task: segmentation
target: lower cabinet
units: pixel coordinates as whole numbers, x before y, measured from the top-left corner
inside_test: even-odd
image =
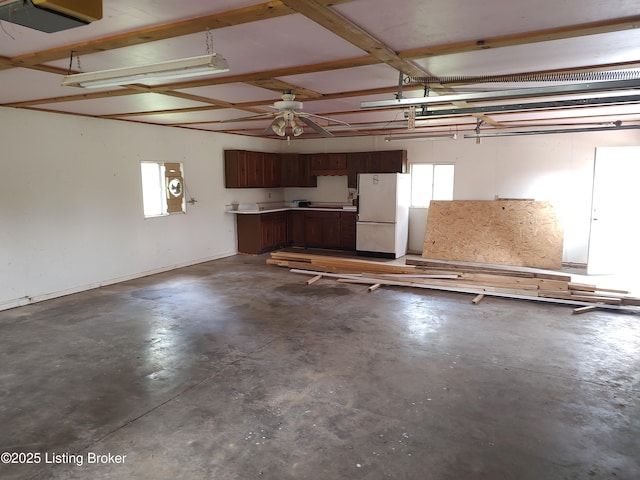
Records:
[[[355,239],[356,227],[356,212],[306,211],[289,211],[289,237],[293,246],[349,250],[355,250],[356,243]]]
[[[292,210],[288,211],[250,214],[236,214],[238,251],[242,253],[253,254],[259,254],[287,246],[308,247],[346,250],[354,251],[356,246],[356,212]]]
[[[341,248],[340,225],[340,212],[324,212],[326,211],[313,212],[307,211],[305,214],[305,244],[310,247],[329,248]]]
[[[357,214],[354,212],[341,212],[340,217],[340,227],[341,249],[355,251],[356,249],[356,226]]]
[[[287,212],[272,212],[274,213],[254,214],[240,214],[236,215],[237,221],[237,229],[238,251],[242,253],[257,254],[284,247],[288,244],[287,231]]]

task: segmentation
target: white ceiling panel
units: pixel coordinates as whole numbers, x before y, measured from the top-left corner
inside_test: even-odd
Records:
[[[85,114],[100,115],[126,114],[127,113],[166,110],[183,108],[200,107],[208,106],[207,104],[154,93],[144,93],[142,94],[129,95],[112,98],[100,98],[89,100],[82,100],[50,104],[45,104],[39,105],[39,108],[60,110],[66,112],[76,112]]]
[[[396,51],[419,48],[429,45],[440,45],[471,40],[480,40],[492,37],[586,23],[636,15],[640,12],[640,0],[622,0],[615,3],[599,0],[582,0],[578,2],[567,0],[538,0],[534,2],[518,0],[484,0],[475,2],[466,0],[397,0],[392,2],[385,0],[359,0],[334,6],[334,9]]]
[[[202,87],[182,89],[180,91],[191,95],[202,96],[214,99],[218,99],[225,102],[234,103],[251,102],[264,101],[268,103],[279,100],[279,96],[272,91],[251,85],[239,83],[233,83],[231,84],[215,85]]]
[[[627,75],[624,91],[609,82],[604,84],[617,95],[627,94],[619,106],[572,108],[565,102],[570,98],[588,98],[595,94],[549,95],[550,82],[527,83],[514,81],[484,85],[461,80],[444,88],[434,81],[425,86],[403,84],[403,99],[422,97],[427,87],[432,97],[440,91],[474,92],[487,88],[501,90],[535,87],[547,90],[544,95],[537,92],[523,98],[481,102],[489,106],[552,100],[566,103],[553,111],[525,110],[506,114],[483,113],[486,124],[514,121],[568,122],[592,118],[619,118],[640,124],[640,111],[632,98],[640,93],[640,1],[568,0],[487,0],[474,2],[467,0],[317,0],[309,2],[260,2],[256,0],[189,0],[181,3],[173,0],[104,0],[104,19],[85,26],[48,34],[2,21],[0,39],[0,105],[110,118],[122,115],[126,120],[262,136],[271,119],[257,121],[235,120],[259,111],[285,114],[270,107],[285,89],[292,89],[304,103],[302,111],[358,124],[375,124],[380,132],[411,133],[402,127],[407,107],[397,108],[398,78],[419,75],[421,71],[439,76],[519,75],[531,72],[569,74],[607,70],[637,70]],[[141,86],[88,89],[59,86],[69,67],[71,50],[77,52],[71,65],[73,71],[95,71],[201,55],[210,50],[227,58],[230,72],[171,83],[140,81]],[[424,121],[428,128],[474,128],[478,110],[464,115],[435,116]],[[389,101],[383,109],[361,109],[363,101]],[[340,130],[339,135],[370,135],[369,131]],[[479,105],[459,103],[438,108],[448,110]],[[305,100],[304,90],[319,93],[320,99]],[[491,39],[504,41],[483,49],[478,44]],[[431,52],[429,56],[415,60],[416,51]],[[306,127],[303,137],[315,138],[317,134]],[[211,109],[216,103],[233,108]],[[131,90],[144,93],[122,95]]]
[[[103,18],[88,25],[49,34],[7,22],[2,22],[0,33],[2,48],[2,55],[11,57],[21,55],[36,50],[45,50],[83,42],[88,38],[98,38],[149,27],[231,10],[255,4],[254,0],[193,0],[181,1],[178,8],[175,0],[104,0],[103,5]]]
[[[594,35],[587,38],[568,39],[472,52],[414,60],[415,63],[434,75],[439,76],[470,75],[479,76],[564,69],[579,67],[583,65],[592,65],[633,62],[640,59],[640,30],[635,30],[608,34]]]

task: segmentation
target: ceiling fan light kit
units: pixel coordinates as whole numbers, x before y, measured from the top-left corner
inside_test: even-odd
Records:
[[[222,56],[215,54],[210,54],[156,63],[147,65],[106,70],[68,75],[63,78],[62,85],[89,88],[101,88],[133,84],[143,82],[147,80],[169,80],[222,73],[229,71],[228,63]]]
[[[289,138],[288,132],[289,130],[296,138],[304,133],[304,127],[297,122],[301,122],[308,126],[323,137],[335,137],[326,127],[322,126],[312,119],[318,119],[326,121],[329,123],[334,122],[349,129],[352,127],[347,123],[339,120],[310,113],[303,112],[303,103],[295,100],[295,94],[290,90],[284,90],[281,95],[282,101],[275,102],[269,107],[277,111],[276,112],[264,113],[247,117],[235,118],[221,121],[221,123],[233,122],[257,119],[262,119],[272,117],[272,121],[266,129],[264,133],[274,132],[277,136]]]

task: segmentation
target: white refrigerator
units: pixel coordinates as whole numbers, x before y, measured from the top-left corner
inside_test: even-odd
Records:
[[[406,254],[408,239],[408,225],[411,183],[409,174],[391,173],[382,174],[360,174],[358,180],[358,220],[356,226],[356,249],[358,254],[388,258],[397,258]]]

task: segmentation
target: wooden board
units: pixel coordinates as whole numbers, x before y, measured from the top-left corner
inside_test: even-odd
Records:
[[[563,230],[555,209],[550,202],[505,200],[489,201],[455,200],[453,201],[432,201],[429,208],[425,240],[422,254],[424,258],[558,269],[562,267]]]

